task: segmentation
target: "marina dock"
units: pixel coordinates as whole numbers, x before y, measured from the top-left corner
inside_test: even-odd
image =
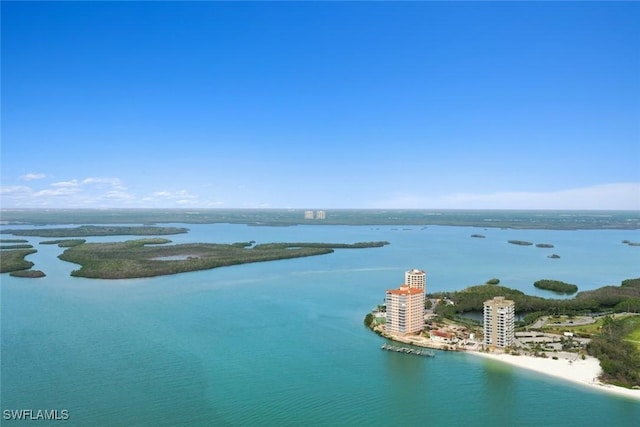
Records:
[[[397,346],[389,344],[382,344],[381,349],[394,352],[410,354],[426,357],[435,357],[435,353],[433,351],[425,349],[418,349],[414,348]]]

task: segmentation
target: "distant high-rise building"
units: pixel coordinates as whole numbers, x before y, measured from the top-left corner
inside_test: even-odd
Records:
[[[312,219],[322,220],[326,219],[326,212],[323,210],[318,210],[314,212],[313,210],[305,210],[304,214],[304,218],[308,220],[314,220]]]
[[[483,318],[484,340],[484,345],[505,348],[514,344],[515,335],[514,331],[515,317],[515,305],[514,301],[508,300],[500,296],[484,302]]]
[[[415,288],[420,289],[424,292],[426,292],[426,272],[422,270],[414,269],[405,272],[405,284],[411,288]]]
[[[386,291],[385,299],[387,316],[385,328],[388,333],[407,334],[419,332],[424,328],[424,316],[425,294],[420,288],[411,288],[405,284],[396,289]]]

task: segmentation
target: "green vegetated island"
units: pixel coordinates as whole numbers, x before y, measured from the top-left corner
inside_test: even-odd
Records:
[[[42,270],[32,270],[34,263],[25,259],[28,255],[38,252],[32,245],[16,245],[14,246],[0,246],[2,250],[0,258],[0,273],[8,272],[11,276],[27,278],[38,278],[47,276]],[[45,241],[39,243],[41,244],[56,244],[60,247],[69,247],[84,243],[85,239],[73,239],[69,240],[65,240]]]
[[[534,286],[537,288],[551,291],[560,293],[571,294],[578,292],[578,286],[574,284],[570,284],[562,281],[556,280],[543,279],[538,281],[534,282]]]
[[[34,263],[26,260],[25,257],[38,251],[35,249],[12,249],[10,250],[2,250],[0,257],[0,273],[10,272],[15,275],[14,273],[19,271],[28,270],[33,267]],[[26,273],[18,273],[22,275]]]
[[[87,241],[84,239],[57,239],[59,240],[54,240],[44,241],[40,242],[40,244],[47,245],[56,245],[60,247],[65,248],[76,246],[84,243]]]
[[[58,257],[62,260],[78,264],[82,267],[72,272],[72,276],[107,279],[116,279],[150,277],[194,271],[247,263],[269,261],[328,254],[338,249],[357,249],[381,247],[389,243],[385,241],[348,243],[312,243],[308,242],[255,244],[253,241],[230,244],[196,243],[169,245],[169,239],[154,237],[121,242],[87,243],[85,239],[61,239],[44,241],[39,244],[54,244],[67,249]],[[188,229],[172,227],[119,227],[83,226],[78,228],[31,230],[10,230],[11,234],[45,237],[63,237],[119,235],[125,234],[144,235],[157,235],[183,233]],[[34,248],[4,251],[1,260],[1,272],[11,272],[13,276],[28,277],[42,277],[43,273],[36,270],[29,270],[34,263],[24,260],[26,256],[36,252]]]
[[[190,244],[168,245],[169,240],[157,238],[153,239],[142,239],[113,243],[86,243],[74,246],[66,250],[58,258],[81,265],[80,269],[73,271],[70,275],[89,278],[116,279],[149,277],[187,272],[248,263],[269,261],[328,254],[337,249],[349,249],[381,247],[389,242],[371,242],[350,244],[334,243],[271,243],[254,245],[254,242],[242,242],[231,244],[194,243]]]
[[[31,244],[29,244],[28,240],[20,239],[0,239],[0,250],[28,249],[34,248]]]
[[[532,246],[533,242],[526,241],[520,240],[508,240],[508,243],[516,245],[525,246]],[[539,243],[534,245],[537,247],[540,248],[554,248],[554,244],[543,243]]]
[[[1,234],[10,234],[16,236],[43,237],[66,237],[67,239],[44,241],[40,244],[56,244],[61,247],[70,247],[85,243],[85,239],[68,239],[72,237],[107,236],[132,235],[166,235],[184,233],[188,232],[188,228],[145,226],[102,226],[84,225],[72,228],[24,229],[14,229],[3,230]],[[30,270],[35,265],[24,258],[38,251],[25,239],[0,239],[0,248],[2,252],[0,259],[0,273],[9,272],[12,276],[19,277],[33,278],[44,277],[45,273],[39,270]]]

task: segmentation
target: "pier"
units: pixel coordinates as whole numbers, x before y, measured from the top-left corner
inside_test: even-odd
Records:
[[[427,357],[435,357],[435,353],[433,351],[425,349],[418,349],[407,347],[396,346],[388,344],[382,344],[381,349],[394,352],[410,354]]]

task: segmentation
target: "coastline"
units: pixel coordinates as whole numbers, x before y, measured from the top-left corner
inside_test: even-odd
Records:
[[[640,401],[640,390],[635,390],[603,383],[597,379],[601,372],[600,364],[598,359],[588,355],[585,360],[578,358],[574,360],[569,360],[564,357],[560,357],[556,360],[549,358],[543,358],[521,355],[517,356],[501,353],[488,353],[477,351],[465,351],[466,353],[507,364],[578,384],[588,387],[592,389]]]
[[[598,380],[601,371],[599,359],[588,355],[584,360],[571,353],[559,353],[557,361],[550,357],[544,358],[525,355],[514,355],[495,352],[491,353],[480,351],[477,343],[469,348],[461,348],[454,345],[436,342],[425,337],[415,336],[400,336],[381,333],[380,336],[392,341],[417,346],[446,351],[455,351],[469,354],[507,364],[585,386],[591,389],[640,401],[640,390],[635,390],[604,383]]]

